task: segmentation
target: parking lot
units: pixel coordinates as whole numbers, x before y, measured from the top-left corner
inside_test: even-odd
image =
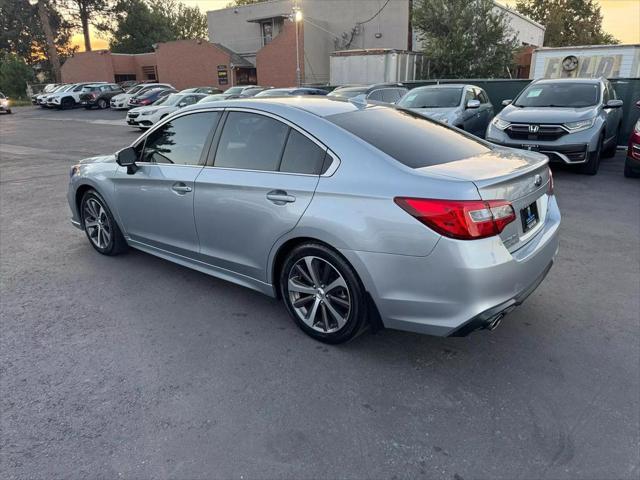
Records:
[[[296,327],[276,300],[134,250],[112,259],[95,253],[83,233],[70,225],[66,194],[70,166],[80,158],[112,152],[132,142],[140,132],[124,125],[124,111],[53,111],[23,106],[0,118],[0,426],[0,478],[130,478],[134,479],[259,478],[438,478],[447,479],[496,478],[637,478],[640,473],[640,293],[640,181],[622,177],[624,153],[603,161],[599,174],[592,177],[555,167],[556,192],[563,216],[559,257],[545,282],[493,332],[478,332],[464,338],[438,338],[388,330],[362,336],[337,348],[314,342]]]

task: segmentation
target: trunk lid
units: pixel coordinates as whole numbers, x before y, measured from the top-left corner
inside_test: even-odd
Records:
[[[545,224],[548,201],[548,184],[550,180],[547,157],[537,153],[504,148],[495,148],[490,152],[477,156],[443,164],[426,167],[418,170],[425,174],[473,182],[482,200],[506,200],[511,202],[516,215],[516,220],[508,225],[500,235],[507,249],[512,252],[525,245]]]

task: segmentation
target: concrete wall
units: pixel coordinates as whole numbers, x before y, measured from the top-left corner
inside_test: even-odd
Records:
[[[229,68],[230,61],[229,55],[207,41],[189,40],[176,41],[158,44],[155,52],[159,81],[170,83],[178,90],[196,86],[218,86],[217,65],[225,65]],[[220,87],[226,89],[230,85],[225,85]]]
[[[287,87],[296,85],[297,78],[296,69],[296,43],[295,23],[288,21],[284,23],[283,29],[279,35],[275,37],[271,43],[259,50],[256,56],[257,80],[259,85],[279,87]],[[305,66],[303,61],[304,41],[304,26],[300,24],[299,43],[301,75],[304,80]]]

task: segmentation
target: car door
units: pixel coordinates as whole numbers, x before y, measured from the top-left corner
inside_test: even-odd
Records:
[[[487,128],[494,115],[493,105],[491,103],[488,96],[484,90],[480,88],[476,88],[476,96],[481,102],[479,109],[480,115],[480,121],[477,136],[484,138]]]
[[[465,91],[463,105],[463,110],[462,114],[463,122],[463,127],[465,131],[475,135],[479,133],[481,124],[479,108],[467,108],[467,105],[470,100],[478,100],[475,90],[471,87],[468,87]]]
[[[616,99],[616,93],[609,81],[604,82],[603,97],[603,111],[606,115],[605,134],[605,140],[610,143],[613,137],[616,133],[622,111],[620,108],[607,108],[606,105],[609,100]]]
[[[267,282],[267,263],[270,250],[280,237],[294,228],[309,204],[316,188],[326,157],[326,148],[314,139],[285,121],[265,113],[252,111],[232,110],[227,112],[223,126],[216,135],[217,149],[212,148],[207,166],[197,178],[194,208],[202,261],[256,280]]]
[[[193,205],[195,180],[204,163],[213,132],[221,115],[220,111],[188,113],[163,123],[153,130],[135,146],[139,153],[138,170],[133,174],[128,174],[125,168],[118,168],[115,180],[116,199],[118,210],[124,229],[131,240],[181,255],[196,256],[199,248],[193,212]]]

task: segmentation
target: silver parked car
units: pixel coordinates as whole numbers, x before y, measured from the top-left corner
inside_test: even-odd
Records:
[[[473,85],[457,84],[444,84],[431,86],[419,87],[411,90],[398,101],[397,105],[403,108],[407,108],[426,116],[461,129],[480,137],[484,137],[487,128],[494,115],[494,109],[486,92],[482,89]]]
[[[226,101],[192,105],[159,122],[130,146],[115,154],[87,159],[72,167],[68,195],[74,225],[84,230],[92,247],[102,254],[113,255],[131,247],[274,296],[280,296],[297,325],[314,338],[331,343],[347,341],[369,324],[438,335],[462,335],[479,328],[492,328],[535,289],[549,271],[557,251],[560,216],[545,155],[500,148],[409,111],[309,96]]]
[[[487,130],[486,138],[493,143],[518,148],[541,152],[549,156],[551,161],[578,166],[583,173],[593,175],[598,172],[601,157],[615,155],[618,135],[622,127],[622,100],[618,99],[615,90],[607,79],[569,78],[567,79],[545,79],[532,82],[517,97],[514,101],[506,100],[502,103],[506,106],[494,119]]]

